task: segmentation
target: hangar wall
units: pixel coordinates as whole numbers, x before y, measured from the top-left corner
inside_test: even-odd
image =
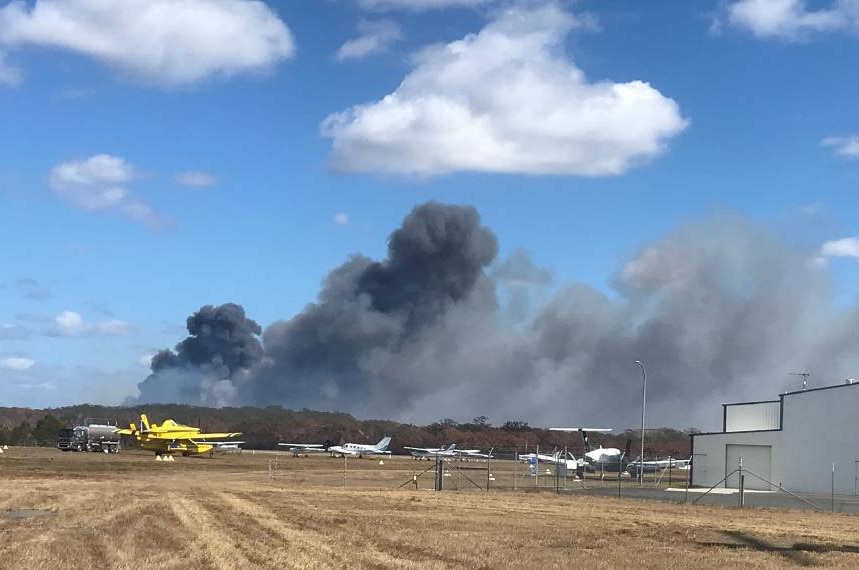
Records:
[[[724,416],[723,423],[725,432],[733,432],[767,430],[780,429],[781,414],[780,400],[771,401],[733,404],[724,404]]]
[[[738,457],[744,456],[744,468],[758,470],[759,474],[792,491],[829,494],[834,479],[835,494],[859,495],[859,440],[855,437],[859,422],[859,382],[780,394],[780,428],[763,430],[731,431],[744,426],[773,425],[773,402],[751,403],[747,405],[725,405],[725,432],[710,434],[695,434],[692,439],[693,452],[692,485],[713,486],[737,467]],[[767,488],[753,477],[746,477],[746,488]],[[736,478],[722,484],[729,487],[737,487]],[[832,463],[835,467],[833,478]]]
[[[783,464],[785,485],[790,489],[826,493],[830,493],[832,463],[835,463],[835,494],[855,494],[859,463],[859,440],[856,433],[859,426],[859,384],[843,384],[829,387],[783,394],[784,417],[783,436],[786,447]]]
[[[691,485],[712,487],[737,467],[739,462],[728,464],[728,446],[760,446],[771,447],[771,466],[769,474],[775,477],[779,472],[782,459],[780,455],[781,448],[780,443],[782,432],[776,430],[768,431],[738,432],[696,435],[694,439],[692,478]],[[769,485],[748,475],[746,479],[746,488],[769,490]],[[724,483],[723,486],[736,488],[738,484],[734,478]],[[757,465],[748,465],[752,457],[744,458],[744,467],[758,469]],[[773,478],[767,477],[767,473],[760,473],[760,475],[776,483],[780,482]]]

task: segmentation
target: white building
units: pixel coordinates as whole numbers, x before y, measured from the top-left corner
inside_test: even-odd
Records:
[[[692,435],[692,484],[709,487],[718,483],[737,468],[742,458],[746,489],[776,490],[774,486],[747,472],[755,474],[790,491],[829,493],[832,485],[834,464],[835,494],[857,494],[859,482],[859,439],[854,428],[859,428],[859,382],[843,384],[781,394],[778,400],[729,404],[723,404],[723,432]],[[721,484],[736,489],[740,482],[736,473]]]

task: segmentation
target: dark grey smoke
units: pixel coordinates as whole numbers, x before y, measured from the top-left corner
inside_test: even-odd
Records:
[[[252,387],[254,401],[272,398],[301,407],[325,406],[367,413],[401,409],[416,395],[434,389],[424,378],[401,374],[400,360],[423,346],[448,314],[460,312],[471,306],[490,312],[495,308],[494,290],[484,271],[497,254],[498,245],[495,236],[481,224],[475,208],[428,203],[414,209],[390,238],[387,259],[379,262],[356,256],[328,276],[316,304],[311,304],[290,321],[275,323],[264,334],[267,362],[257,370]]]
[[[246,332],[238,356],[198,332],[153,363],[153,374],[141,386],[142,398],[174,393],[175,401],[232,403],[332,409],[419,422],[448,417],[467,419],[484,413],[497,422],[520,418],[535,424],[595,424],[622,427],[636,426],[640,418],[641,374],[634,360],[643,360],[648,368],[648,417],[657,425],[717,427],[722,402],[746,399],[767,399],[800,385],[788,372],[809,368],[813,385],[830,384],[859,375],[859,309],[834,306],[827,273],[766,229],[736,217],[719,216],[685,225],[657,242],[644,246],[618,272],[606,292],[575,282],[559,289],[537,309],[513,305],[517,318],[495,300],[549,285],[551,275],[520,252],[493,265],[498,243],[473,209],[432,203],[417,207],[390,237],[388,257],[379,263],[357,255],[327,275],[319,299],[290,320],[275,323],[263,332],[264,358],[260,358],[257,327],[235,327]]]
[[[138,386],[140,391],[139,402],[179,402],[200,403],[208,405],[223,405],[234,400],[238,386],[246,377],[250,369],[261,361],[263,354],[262,346],[258,338],[263,329],[255,322],[246,317],[244,309],[238,305],[229,303],[216,307],[206,305],[187,319],[187,329],[190,336],[176,345],[175,350],[162,350],[153,357],[151,363],[152,374]]]

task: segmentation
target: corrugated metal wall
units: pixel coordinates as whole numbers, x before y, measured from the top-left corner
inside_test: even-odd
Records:
[[[725,406],[725,432],[731,432],[761,430],[772,430],[780,428],[781,406],[780,400],[770,402],[731,404]]]

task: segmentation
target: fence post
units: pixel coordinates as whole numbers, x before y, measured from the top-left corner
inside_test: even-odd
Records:
[[[833,462],[831,466],[831,496],[830,494],[831,511],[834,512],[835,510],[834,504],[835,484],[835,462]]]

